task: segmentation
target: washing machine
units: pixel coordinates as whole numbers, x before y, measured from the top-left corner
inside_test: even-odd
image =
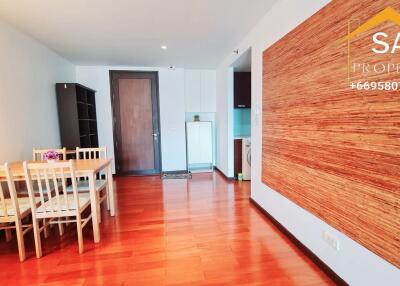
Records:
[[[243,180],[251,180],[251,138],[243,138],[242,141],[242,168]]]

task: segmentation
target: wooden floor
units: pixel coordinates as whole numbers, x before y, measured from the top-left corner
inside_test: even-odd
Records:
[[[227,182],[223,177],[217,173],[194,175],[193,180],[161,180],[157,177],[125,177],[116,179],[117,199],[117,216],[113,219],[104,212],[101,227],[102,241],[96,245],[92,242],[91,224],[84,232],[85,240],[85,253],[79,256],[76,236],[73,225],[61,239],[54,230],[49,238],[43,241],[45,256],[39,260],[34,257],[33,237],[30,233],[27,244],[28,260],[23,263],[19,262],[15,240],[9,244],[4,241],[4,233],[0,238],[0,281],[5,285],[186,285],[335,285],[254,207],[249,202],[250,186],[248,182],[236,183]]]

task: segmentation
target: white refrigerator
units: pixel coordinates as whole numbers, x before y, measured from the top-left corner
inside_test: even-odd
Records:
[[[251,138],[243,138],[242,143],[242,168],[243,180],[251,180]]]

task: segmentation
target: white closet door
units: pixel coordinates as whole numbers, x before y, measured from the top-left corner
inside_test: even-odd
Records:
[[[201,145],[200,149],[201,157],[201,162],[198,163],[212,163],[212,123],[210,122],[200,122],[199,130],[201,141],[200,145]]]
[[[199,112],[201,108],[201,71],[199,70],[185,70],[185,108],[186,112]]]
[[[212,70],[202,70],[201,73],[201,111],[204,112],[216,112],[216,72]]]
[[[200,147],[200,125],[195,122],[188,122],[187,125],[187,139],[188,163],[190,164],[194,164],[201,160],[201,155],[199,151]]]
[[[212,164],[212,122],[187,122],[187,137],[188,159],[188,164]]]

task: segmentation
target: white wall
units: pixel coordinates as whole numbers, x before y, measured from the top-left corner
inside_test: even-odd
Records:
[[[376,255],[346,236],[268,187],[261,182],[262,136],[261,116],[262,104],[262,52],[329,2],[328,0],[281,0],[274,6],[237,47],[240,51],[239,55],[232,54],[227,56],[217,71],[217,137],[218,147],[217,166],[228,176],[232,176],[233,156],[232,150],[226,150],[227,145],[231,147],[233,136],[231,123],[233,118],[230,112],[232,104],[233,92],[229,89],[232,72],[230,66],[248,48],[252,48],[252,136],[252,198],[282,224],[305,245],[317,255],[340,276],[351,285],[365,286],[370,285],[400,285],[400,271],[394,266]],[[323,241],[321,236],[323,231],[327,231],[340,240],[340,251],[336,251]]]
[[[234,169],[233,165],[234,161],[234,148],[233,144],[234,136],[233,123],[234,119],[233,108],[233,95],[234,69],[228,65],[223,64],[217,71],[217,111],[216,115],[217,121],[216,126],[217,146],[216,167],[227,176],[233,178],[234,176]]]
[[[3,22],[0,22],[0,37],[1,41],[0,50],[0,156],[0,163],[10,161],[32,159],[32,147],[60,147],[60,141],[55,89],[55,82],[75,82],[75,69],[73,65],[33,39],[21,33]]]
[[[162,171],[186,170],[186,152],[185,129],[184,79],[184,69],[179,69],[171,70],[167,68],[120,67],[118,66],[77,66],[76,73],[77,82],[96,90],[96,101],[98,128],[99,142],[100,146],[107,146],[110,156],[114,157],[114,149],[112,119],[112,111],[111,104],[109,70],[115,70],[148,71],[158,71],[159,77],[159,90],[161,134]]]

